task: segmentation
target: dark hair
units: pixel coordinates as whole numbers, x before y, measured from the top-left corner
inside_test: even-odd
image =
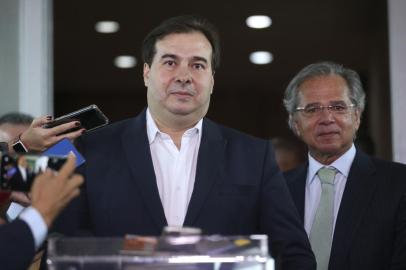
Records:
[[[182,15],[184,16],[173,17],[164,21],[147,35],[143,41],[142,48],[142,60],[150,66],[156,53],[156,42],[162,39],[166,36],[173,33],[183,33],[200,32],[207,38],[211,45],[212,49],[212,57],[211,61],[213,72],[219,67],[220,61],[220,45],[219,36],[217,31],[213,24],[212,24],[206,19],[202,17],[194,15]]]
[[[15,112],[11,112],[6,114],[5,114],[0,117],[0,125],[2,124],[6,124],[25,125],[30,125],[34,119],[33,117],[29,115],[24,113]]]

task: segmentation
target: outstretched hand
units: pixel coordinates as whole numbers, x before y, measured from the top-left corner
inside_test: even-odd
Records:
[[[32,207],[38,210],[43,217],[49,228],[55,218],[70,201],[80,193],[79,187],[83,182],[83,177],[74,173],[76,159],[74,155],[70,154],[64,166],[56,173],[48,169],[46,172],[36,177],[31,190]]]
[[[65,138],[72,140],[80,136],[85,130],[84,128],[64,134],[61,134],[73,128],[76,128],[80,126],[80,122],[76,121],[71,122],[59,125],[52,128],[44,128],[44,125],[52,121],[52,117],[48,116],[44,116],[39,118],[34,119],[30,126],[27,130],[22,133],[20,139],[29,150],[38,152],[43,151]]]

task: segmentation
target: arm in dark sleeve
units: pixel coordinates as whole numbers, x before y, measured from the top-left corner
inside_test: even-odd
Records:
[[[29,227],[24,221],[17,219],[11,223],[3,225],[0,225],[0,268],[4,270],[13,269],[27,269],[35,255],[35,245],[33,236]]]
[[[269,238],[272,256],[277,260],[277,264],[281,266],[283,270],[316,269],[316,264],[314,255],[311,249],[309,241],[303,226],[286,184],[285,180],[276,163],[272,146],[268,142],[268,150],[265,157],[262,183],[261,206],[261,230],[267,233]]]
[[[395,231],[395,240],[393,250],[390,270],[395,270],[406,269],[406,193],[404,193],[401,200],[398,213]]]

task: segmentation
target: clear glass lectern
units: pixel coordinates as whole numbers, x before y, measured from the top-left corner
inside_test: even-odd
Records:
[[[201,270],[274,270],[274,262],[268,253],[267,235],[235,236],[185,236],[172,236],[150,237],[130,235],[123,238],[50,238],[48,245],[48,254],[47,263],[50,270],[101,270],[108,269],[116,270],[120,269],[131,270],[146,269],[150,270],[161,269]]]

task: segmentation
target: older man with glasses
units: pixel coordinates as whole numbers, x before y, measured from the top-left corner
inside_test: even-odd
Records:
[[[318,264],[317,270],[367,269],[371,270],[386,269],[406,269],[406,165],[380,160],[369,156],[355,148],[353,141],[361,121],[361,115],[365,106],[365,95],[358,74],[354,71],[332,62],[322,62],[309,65],[301,70],[292,80],[285,91],[284,104],[289,114],[289,124],[294,133],[307,144],[309,152],[306,164],[285,173],[290,191],[301,216]]]

